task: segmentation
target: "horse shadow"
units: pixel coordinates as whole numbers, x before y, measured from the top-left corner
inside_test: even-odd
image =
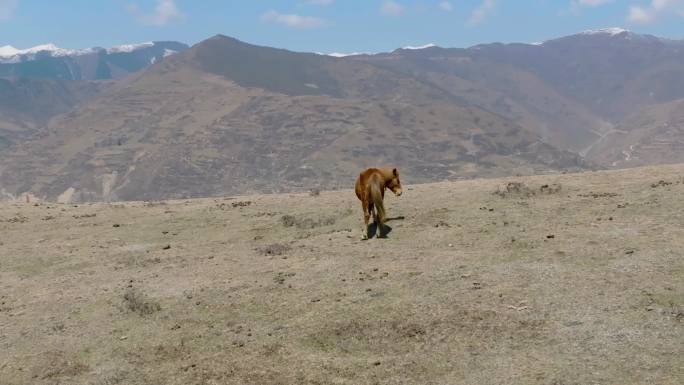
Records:
[[[380,229],[377,223],[373,222],[373,223],[369,224],[367,230],[367,235],[369,239],[371,239],[375,237],[378,233],[379,231],[379,238],[387,238],[389,233],[392,231],[392,228],[386,224],[384,224]]]
[[[392,227],[386,224],[388,223],[383,224],[381,228],[378,228],[378,223],[374,222],[370,224],[369,223],[367,231],[367,235],[369,239],[375,237],[380,231],[380,238],[388,238],[388,235],[392,232]],[[385,218],[385,222],[400,220],[404,220],[406,218],[403,216],[397,216],[399,217]]]

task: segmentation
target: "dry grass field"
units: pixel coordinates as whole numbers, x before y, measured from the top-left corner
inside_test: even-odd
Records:
[[[411,185],[406,179],[402,198],[388,197],[386,205],[392,229],[387,239],[360,240],[361,211],[352,190],[292,195],[260,195],[176,201],[70,205],[0,203],[0,382],[4,385],[35,384],[537,384],[684,384],[684,164],[616,171]]]

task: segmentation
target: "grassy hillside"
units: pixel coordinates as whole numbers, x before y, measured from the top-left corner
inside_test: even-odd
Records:
[[[361,214],[352,190],[310,194],[236,196],[200,200],[67,205],[0,204],[0,374],[3,384],[478,384],[681,384],[684,380],[684,263],[684,218],[681,211],[684,165],[618,171],[412,185],[407,177],[402,198],[388,197],[386,205],[392,229],[388,239],[360,241]]]

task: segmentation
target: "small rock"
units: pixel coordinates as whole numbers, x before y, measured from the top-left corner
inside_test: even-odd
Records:
[[[171,248],[171,246],[169,245],[167,245],[163,247],[163,250],[167,250]]]
[[[120,227],[120,224],[113,224],[113,227],[117,228]]]
[[[549,239],[554,239],[555,237],[555,235],[551,234],[549,235],[547,235],[546,238]]]

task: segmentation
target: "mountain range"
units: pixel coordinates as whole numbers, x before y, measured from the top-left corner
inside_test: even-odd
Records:
[[[107,49],[99,47],[77,50],[60,48],[52,44],[46,44],[22,50],[9,46],[0,47],[0,77],[20,77],[41,78],[65,80],[90,80],[119,79],[131,73],[136,72],[168,56],[183,51],[189,47],[185,44],[176,42],[147,42],[147,43],[124,45],[113,47]]]
[[[387,53],[354,55],[303,53],[248,44],[220,34],[186,49],[182,43],[157,43],[120,52],[105,50],[68,52],[55,49],[41,51],[0,49],[2,82],[0,88],[0,195],[11,200],[28,193],[36,198],[69,202],[104,200],[142,200],[344,187],[348,188],[361,168],[378,164],[394,164],[402,170],[404,184],[456,178],[481,177],[617,167],[681,161],[684,95],[684,43],[617,29],[589,31],[536,44],[485,44],[463,49],[433,46],[408,47]],[[87,56],[111,69],[100,72],[84,64]],[[78,64],[78,72],[58,69]]]

